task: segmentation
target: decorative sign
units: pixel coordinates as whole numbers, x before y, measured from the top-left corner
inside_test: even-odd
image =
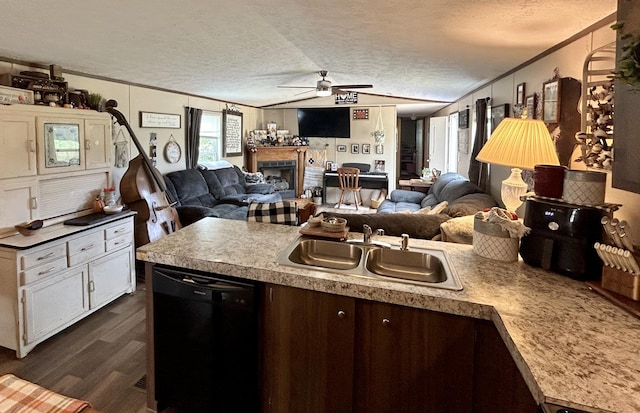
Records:
[[[460,129],[464,129],[469,128],[469,110],[468,108],[459,112],[459,121],[458,126]]]
[[[356,92],[348,92],[340,94],[341,93],[339,93],[335,95],[335,104],[357,104],[358,102],[358,93]]]
[[[177,114],[168,114],[162,113],[146,112],[140,111],[140,127],[167,128],[181,128],[181,115]]]
[[[223,110],[223,140],[224,156],[242,156],[242,124],[243,116],[241,112],[233,111]]]
[[[368,120],[369,118],[369,109],[353,109],[353,119],[356,120]]]

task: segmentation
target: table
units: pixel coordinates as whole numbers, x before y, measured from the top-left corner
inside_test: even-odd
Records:
[[[388,174],[385,172],[369,172],[365,173],[361,172],[359,175],[359,187],[370,189],[384,189],[388,191]],[[323,190],[322,203],[326,202],[326,187],[339,187],[338,172],[325,172],[323,179],[323,186],[325,190]]]
[[[433,185],[433,181],[426,182],[420,179],[410,179],[408,180],[399,180],[398,182],[400,189],[406,189],[408,188],[413,191],[428,192],[429,188]]]

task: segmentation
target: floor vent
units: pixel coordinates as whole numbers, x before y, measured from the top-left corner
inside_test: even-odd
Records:
[[[146,390],[147,384],[147,377],[148,376],[144,375],[134,384],[134,387]]]

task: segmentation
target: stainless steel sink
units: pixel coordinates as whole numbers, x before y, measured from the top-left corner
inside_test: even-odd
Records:
[[[331,269],[345,270],[356,268],[360,263],[363,254],[363,250],[354,245],[338,242],[313,239],[301,240],[288,256],[288,259],[292,262],[303,265],[321,267]]]
[[[440,283],[447,280],[447,275],[441,261],[430,253],[409,250],[405,251],[396,249],[389,249],[377,248],[369,251],[366,261],[366,269],[376,274],[383,276],[423,282],[428,283]]]
[[[416,248],[414,247],[409,250],[400,250],[398,246],[393,246],[389,248],[374,244],[351,243],[300,237],[290,244],[278,257],[276,262],[281,265],[376,279],[454,290],[462,290],[462,285],[449,262],[445,252],[441,250]]]

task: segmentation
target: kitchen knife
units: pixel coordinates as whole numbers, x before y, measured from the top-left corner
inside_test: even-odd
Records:
[[[631,272],[633,271],[629,262],[625,259],[624,255],[624,251],[626,251],[622,248],[617,248],[619,249],[614,249],[614,251],[613,252],[617,254],[618,259],[621,264],[623,270],[627,272]]]
[[[610,229],[614,243],[618,248],[624,248],[624,246],[618,233],[618,226],[619,220],[616,218],[612,218],[609,222]]]
[[[601,223],[603,227],[603,230],[606,235],[606,237],[607,241],[614,245],[615,241],[612,234],[612,230],[609,217],[605,216],[604,215],[601,219]]]
[[[614,268],[620,269],[622,268],[619,263],[617,259],[617,257],[612,251],[614,247],[610,245],[605,245],[605,254],[609,261],[612,265],[610,265]]]
[[[621,220],[618,225],[618,230],[621,240],[624,244],[625,248],[632,252],[634,251],[633,241],[633,237],[629,225],[626,220]]]
[[[600,245],[602,245],[598,242],[595,242],[594,244],[594,248],[596,251],[596,252],[601,260],[605,265],[609,266],[608,260],[604,257],[604,252],[600,250]]]
[[[604,260],[605,264],[606,265],[610,267],[615,268],[615,264],[610,261],[609,256],[606,252],[606,244],[600,244],[598,248],[602,255],[602,259]]]
[[[624,249],[623,254],[625,259],[627,259],[633,274],[640,274],[640,267],[635,258],[631,253],[630,251]]]

